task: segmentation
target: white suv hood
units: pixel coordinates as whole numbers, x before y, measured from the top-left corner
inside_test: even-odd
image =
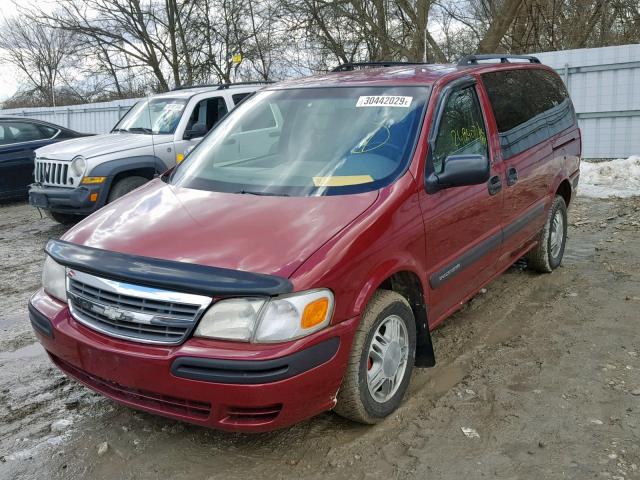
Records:
[[[80,155],[87,159],[94,157],[116,153],[122,151],[133,150],[138,148],[151,147],[154,143],[157,145],[165,142],[171,137],[166,135],[156,136],[143,134],[121,133],[111,133],[107,134],[85,137],[63,141],[40,148],[36,150],[36,156],[50,159],[71,161],[76,156]]]

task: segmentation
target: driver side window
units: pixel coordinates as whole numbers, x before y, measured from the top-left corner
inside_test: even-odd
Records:
[[[470,86],[453,92],[448,96],[438,129],[432,159],[434,168],[434,172],[438,173],[442,171],[443,160],[449,155],[473,154],[480,154],[488,157],[486,131],[479,102],[474,87]]]

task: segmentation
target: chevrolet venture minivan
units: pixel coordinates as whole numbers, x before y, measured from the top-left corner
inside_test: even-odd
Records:
[[[391,414],[401,403],[414,367],[429,367],[436,362],[429,332],[520,257],[526,256],[531,269],[549,273],[561,264],[566,241],[567,211],[578,183],[581,141],[572,104],[559,75],[533,57],[470,56],[457,65],[387,64],[346,64],[328,74],[274,84],[248,98],[220,122],[179,166],[101,209],[46,246],[43,286],[29,301],[30,320],[50,358],[63,372],[124,405],[185,421],[226,430],[263,431],[283,427],[331,409],[357,422],[376,423]]]

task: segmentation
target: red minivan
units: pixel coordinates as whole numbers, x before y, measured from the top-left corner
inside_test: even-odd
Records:
[[[284,82],[261,90],[233,110],[178,167],[96,212],[58,239],[47,243],[42,287],[29,303],[30,321],[53,362],[68,375],[124,405],[194,423],[227,430],[262,431],[283,427],[330,409],[359,422],[376,423],[399,407],[414,368],[436,363],[429,331],[525,254],[529,268],[549,273],[561,263],[566,240],[567,210],[578,183],[581,141],[572,103],[558,74],[532,57],[477,55],[464,58],[458,65],[387,64],[346,64],[328,74]]]

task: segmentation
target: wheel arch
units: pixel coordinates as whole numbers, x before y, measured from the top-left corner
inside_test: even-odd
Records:
[[[571,201],[573,196],[573,192],[572,185],[570,181],[568,176],[563,173],[554,178],[554,180],[551,185],[550,192],[549,192],[552,196],[558,195],[562,196],[565,201],[566,206],[568,207]]]
[[[157,173],[162,173],[166,168],[165,164],[156,156],[147,156],[129,157],[109,161],[99,164],[92,168],[90,174],[92,176],[101,176],[114,178],[115,177],[124,174],[128,176],[128,172],[136,172],[135,174],[151,179]]]
[[[560,195],[564,200],[567,207],[568,207],[572,199],[572,189],[571,184],[568,179],[563,179],[556,188],[555,193],[556,195]]]
[[[94,176],[107,177],[107,181],[104,186],[104,192],[100,196],[106,200],[113,186],[121,179],[130,176],[141,176],[150,180],[158,173],[162,173],[166,168],[163,162],[157,157],[149,155],[143,156],[123,158],[109,161],[99,164],[92,168],[89,175]]]
[[[435,365],[435,354],[429,328],[427,303],[425,299],[424,282],[413,268],[397,266],[393,269],[385,268],[379,269],[377,274],[365,286],[358,297],[355,307],[357,311],[361,313],[376,291],[382,289],[394,291],[406,298],[413,312],[416,323],[416,350],[415,367],[431,367]]]

